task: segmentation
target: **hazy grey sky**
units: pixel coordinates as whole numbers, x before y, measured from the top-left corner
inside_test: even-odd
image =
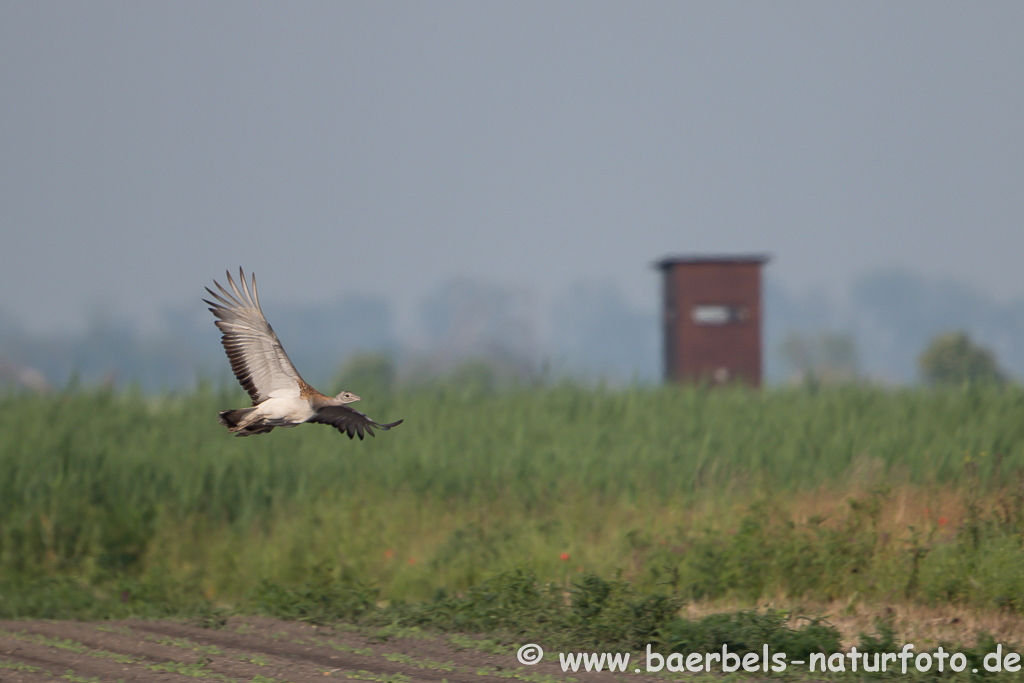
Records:
[[[447,277],[460,274],[519,287],[547,302],[581,278],[612,279],[636,305],[657,306],[657,275],[648,264],[669,253],[767,251],[776,256],[768,271],[789,288],[840,290],[874,266],[902,265],[926,275],[952,276],[1001,298],[1024,297],[1024,2],[849,2],[845,3],[587,2],[16,2],[1,0],[0,21],[0,307],[43,329],[74,325],[97,306],[147,320],[163,307],[195,303],[210,279],[239,264],[257,272],[267,297],[306,302],[351,291],[388,294],[408,325],[417,303]]]

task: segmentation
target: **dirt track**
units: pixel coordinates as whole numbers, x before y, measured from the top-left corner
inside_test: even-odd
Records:
[[[527,667],[519,664],[514,654],[492,654],[472,645],[472,639],[408,631],[394,634],[385,641],[349,631],[260,618],[232,619],[223,629],[209,629],[172,621],[71,622],[41,621],[0,621],[0,683],[33,683],[61,678],[77,683],[155,682],[176,683],[199,677],[226,683],[271,683],[323,681],[325,677],[379,681],[483,681],[492,680],[559,681],[614,681],[637,675],[585,672],[564,675],[556,659]]]

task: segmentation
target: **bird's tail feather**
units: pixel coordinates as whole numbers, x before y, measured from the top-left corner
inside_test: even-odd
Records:
[[[245,418],[256,408],[249,408],[245,409],[238,409],[219,412],[218,421],[238,436],[247,436],[257,434],[269,433],[275,427],[265,425],[262,420],[251,422],[246,422]]]
[[[217,417],[217,421],[226,427],[228,431],[237,436],[249,436],[253,434],[264,434],[273,431],[273,427],[263,424],[263,420],[257,420],[250,422],[246,420],[250,413],[256,410],[255,408],[243,408],[236,411],[221,411]]]
[[[219,413],[218,420],[221,424],[231,429],[236,428],[240,422],[254,410],[254,408],[248,408],[244,409],[228,410]]]

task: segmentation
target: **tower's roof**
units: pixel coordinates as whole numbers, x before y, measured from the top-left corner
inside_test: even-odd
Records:
[[[696,264],[764,264],[770,260],[770,256],[766,254],[739,254],[733,255],[711,254],[691,254],[666,257],[654,264],[655,268],[664,269],[677,265]]]

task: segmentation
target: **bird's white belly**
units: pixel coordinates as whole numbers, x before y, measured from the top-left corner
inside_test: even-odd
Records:
[[[306,400],[297,398],[270,398],[257,406],[257,413],[263,419],[265,423],[280,426],[288,426],[304,422],[314,415],[314,411]]]

